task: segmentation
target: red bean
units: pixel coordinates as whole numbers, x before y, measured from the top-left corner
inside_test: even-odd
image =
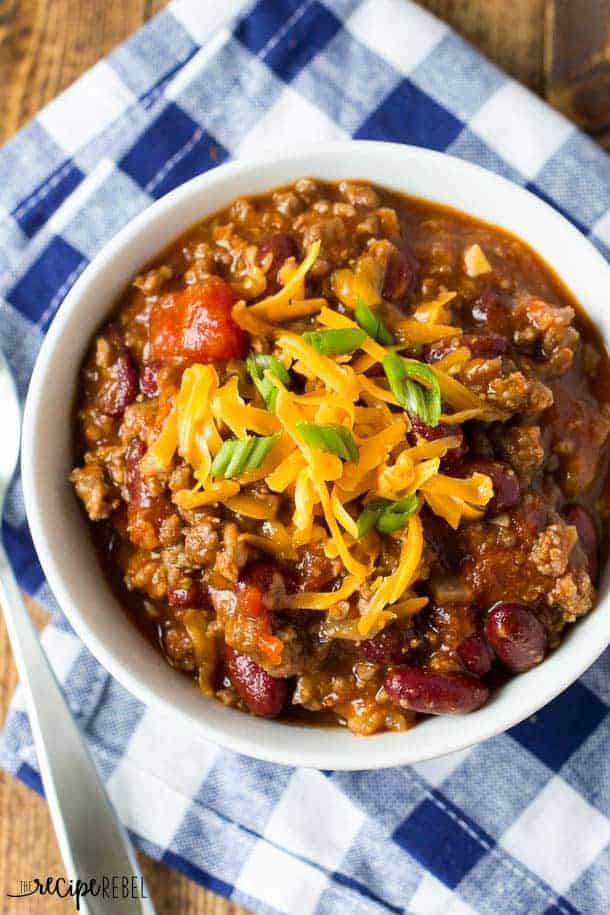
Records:
[[[472,355],[476,357],[489,358],[494,358],[505,354],[508,349],[508,338],[499,334],[490,332],[490,333],[481,334],[463,335],[460,339],[460,345],[468,347],[471,351]]]
[[[271,263],[266,274],[267,280],[267,294],[274,294],[280,287],[278,272],[286,260],[291,257],[298,257],[298,248],[295,239],[287,233],[278,232],[262,241],[258,249],[257,259],[259,264],[263,263],[270,254],[272,258]]]
[[[451,352],[462,346],[468,347],[473,357],[482,358],[493,358],[505,354],[508,348],[508,341],[506,337],[495,333],[485,333],[483,334],[466,334],[454,337],[447,337],[432,343],[424,345],[422,349],[422,359],[428,363],[435,363]]]
[[[521,604],[515,603],[499,602],[490,609],[485,625],[485,635],[499,660],[512,671],[519,672],[526,671],[542,661],[547,650],[547,635],[544,626],[528,608]]]
[[[413,290],[416,284],[418,273],[419,265],[406,242],[398,241],[388,260],[382,290],[382,297],[395,302],[406,298]]]
[[[586,509],[579,505],[571,505],[566,512],[566,521],[577,529],[580,545],[586,557],[590,576],[593,584],[597,584],[599,573],[599,549],[597,533],[592,517]]]
[[[489,697],[489,688],[477,679],[460,673],[441,673],[424,668],[403,666],[395,668],[389,672],[384,681],[386,691],[392,700],[403,707],[426,714],[451,714],[472,712],[482,706]]]
[[[483,291],[471,306],[471,315],[473,320],[479,324],[484,324],[486,330],[499,334],[510,334],[511,330],[510,321],[510,315],[507,295],[496,290],[487,289]]]
[[[125,480],[130,504],[138,508],[149,507],[152,505],[152,500],[148,486],[141,474],[140,467],[140,462],[147,449],[145,444],[141,439],[136,437],[130,440],[126,450],[126,475]]]
[[[194,581],[185,587],[172,587],[168,588],[167,599],[170,606],[174,608],[197,608],[204,605],[207,590],[203,583]]]
[[[123,332],[119,325],[114,324],[107,327],[106,338],[110,344],[115,358],[107,372],[108,378],[104,385],[101,397],[101,410],[108,415],[118,417],[122,416],[127,406],[134,401],[138,393],[138,374],[136,364],[132,353],[125,343]]]
[[[373,638],[364,640],[360,644],[360,649],[367,660],[380,664],[386,664],[404,662],[409,651],[405,631],[399,631],[391,627],[384,630]]]
[[[140,388],[143,394],[149,397],[159,396],[158,373],[162,365],[162,361],[154,361],[145,365],[140,376]]]
[[[257,588],[264,594],[270,589],[274,576],[281,572],[276,564],[270,561],[261,560],[256,562],[249,563],[244,570],[241,577],[241,581],[246,584]]]
[[[489,646],[482,636],[474,634],[464,640],[457,648],[457,653],[461,661],[468,672],[478,676],[485,676],[491,668],[493,660],[493,656]]]
[[[519,502],[521,493],[519,481],[514,471],[507,463],[481,458],[473,458],[464,462],[453,470],[454,476],[466,477],[476,472],[489,476],[492,480],[494,495],[487,506],[487,512],[494,513],[504,510],[513,506]]]
[[[446,337],[437,341],[423,345],[421,353],[422,360],[428,364],[432,364],[442,359],[449,353],[458,348],[459,344],[459,338],[453,337]]]
[[[414,445],[418,437],[428,441],[433,441],[447,436],[459,437],[460,443],[454,448],[450,449],[441,460],[441,468],[446,469],[453,466],[462,461],[468,450],[467,445],[462,427],[457,424],[440,423],[435,427],[430,426],[422,421],[420,417],[410,414],[411,432],[409,437]]]
[[[224,655],[227,672],[232,684],[252,714],[264,717],[276,717],[280,714],[288,699],[288,680],[273,677],[248,656],[240,653],[225,644]]]

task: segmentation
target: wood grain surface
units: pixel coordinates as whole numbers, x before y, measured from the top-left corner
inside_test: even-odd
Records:
[[[576,3],[571,0],[549,0],[546,7],[544,53],[546,95],[553,104],[582,127],[593,132],[594,136],[610,149],[610,0],[588,0],[584,3]]]
[[[0,141],[8,138],[59,92],[166,4],[160,0],[0,0]],[[495,62],[538,93],[545,94],[545,40],[547,65],[546,78],[553,93],[561,80],[563,95],[553,94],[553,101],[563,106],[573,75],[567,60],[590,61],[590,53],[582,45],[575,51],[561,16],[554,16],[556,0],[426,0],[421,4],[448,22]],[[0,915],[66,915],[74,910],[69,901],[43,899],[10,899],[5,893],[15,891],[18,881],[38,875],[62,875],[63,869],[44,802],[18,782],[0,772]],[[159,915],[234,915],[244,910],[198,887],[168,868],[143,859],[144,870]],[[0,622],[0,721],[3,717],[17,681],[4,628]],[[608,8],[608,0],[578,0],[580,15],[587,4]],[[44,623],[43,613],[33,607],[38,624]],[[572,0],[565,0],[564,6],[576,5]],[[582,76],[582,65],[575,77]]]

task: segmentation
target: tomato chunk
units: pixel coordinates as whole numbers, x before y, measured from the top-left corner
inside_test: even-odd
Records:
[[[263,597],[262,593],[258,587],[254,585],[245,583],[240,583],[238,594],[238,602],[240,610],[247,616],[251,618],[255,618],[269,615],[263,603]]]
[[[219,277],[211,276],[198,283],[162,297],[153,307],[150,320],[150,354],[153,359],[179,358],[204,363],[244,357],[248,345],[248,335],[236,325],[231,316],[231,310],[236,300],[232,288]]]

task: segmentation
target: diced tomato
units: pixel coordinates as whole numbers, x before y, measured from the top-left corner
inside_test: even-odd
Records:
[[[163,521],[171,515],[173,511],[172,503],[164,494],[151,499],[145,508],[132,503],[128,504],[128,519],[127,532],[131,542],[147,550],[153,550],[160,546],[159,533]]]
[[[243,573],[243,583],[254,586],[264,593],[268,591],[271,587],[274,576],[281,574],[280,568],[276,563],[269,561],[256,561],[248,564]]]
[[[263,601],[263,590],[256,584],[250,582],[247,575],[245,580],[240,581],[237,586],[237,595],[238,611],[253,622],[257,649],[271,664],[276,665],[281,663],[283,644],[281,640],[272,634],[271,612],[265,605]],[[265,564],[261,563],[252,567],[250,578],[254,578],[258,572],[260,578],[264,578]]]
[[[162,297],[153,307],[150,319],[150,354],[152,359],[180,358],[205,363],[243,357],[248,349],[248,335],[236,325],[231,316],[231,310],[236,300],[231,287],[219,277],[211,276],[198,283]]]
[[[269,614],[263,603],[262,594],[261,590],[255,585],[241,582],[238,586],[238,602],[240,611],[246,616],[252,618],[260,617]]]
[[[270,634],[263,632],[259,633],[257,642],[258,648],[262,655],[268,660],[271,665],[276,665],[280,664],[282,660],[283,644],[279,638]]]

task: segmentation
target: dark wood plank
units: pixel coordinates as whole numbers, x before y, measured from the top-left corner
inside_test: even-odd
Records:
[[[420,4],[451,25],[494,62],[521,82],[538,92],[543,90],[543,40],[544,0],[420,0]]]
[[[590,131],[610,147],[610,3],[606,0],[547,0],[546,8],[544,69],[545,73],[545,91],[551,103],[583,128]]]

